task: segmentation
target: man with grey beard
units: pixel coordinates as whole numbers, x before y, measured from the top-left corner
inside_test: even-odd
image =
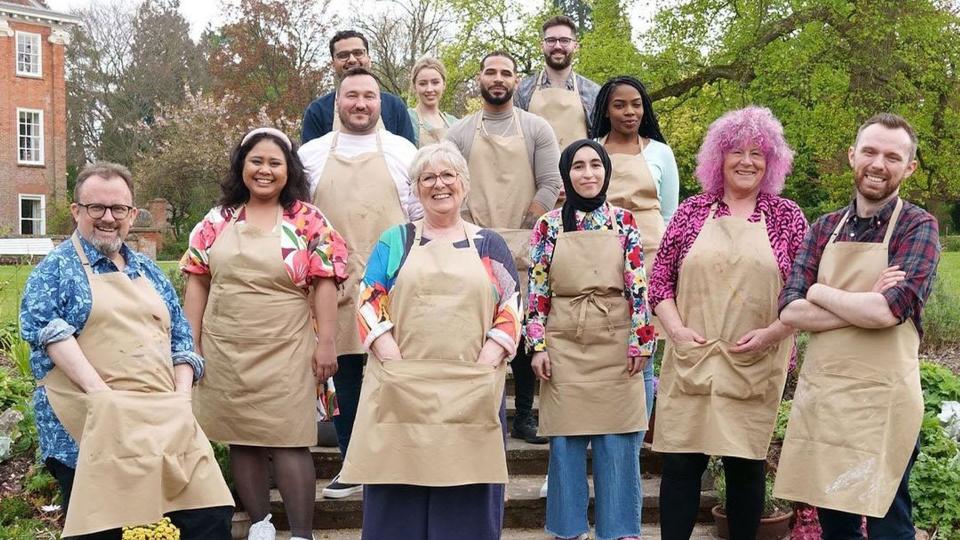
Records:
[[[39,384],[33,398],[42,459],[59,484],[66,518],[63,536],[119,540],[121,526],[154,523],[166,515],[180,530],[182,539],[230,539],[233,502],[209,443],[192,414],[190,396],[194,382],[203,376],[204,360],[194,352],[194,338],[174,289],[162,270],[147,257],[123,245],[137,214],[130,171],[120,165],[103,162],[86,166],[77,177],[71,212],[78,226],[74,235],[56,247],[32,272],[25,287],[20,313],[21,333],[31,347],[30,367]]]

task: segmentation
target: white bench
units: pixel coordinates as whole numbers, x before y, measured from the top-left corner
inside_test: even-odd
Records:
[[[49,238],[42,238],[22,237],[20,238],[0,238],[0,256],[44,256],[50,252],[54,247],[53,241]]]

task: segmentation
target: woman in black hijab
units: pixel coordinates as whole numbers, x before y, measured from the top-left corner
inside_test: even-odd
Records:
[[[548,478],[546,531],[558,538],[575,538],[589,530],[587,515],[586,448],[593,447],[593,474],[596,499],[597,538],[632,539],[640,537],[641,486],[639,465],[640,433],[647,428],[644,382],[641,372],[654,352],[655,344],[648,306],[642,244],[633,214],[605,202],[612,169],[604,146],[590,140],[578,140],[566,148],[560,157],[560,171],[567,197],[562,208],[543,215],[536,224],[531,241],[530,295],[525,330],[526,342],[533,354],[532,367],[541,381],[539,434],[552,438]]]

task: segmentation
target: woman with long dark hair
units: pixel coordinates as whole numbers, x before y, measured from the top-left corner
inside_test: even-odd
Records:
[[[182,270],[188,275],[184,309],[192,327],[197,350],[207,359],[206,376],[194,394],[194,411],[208,438],[230,445],[231,467],[239,499],[251,518],[250,540],[275,539],[275,529],[270,520],[268,460],[273,462],[273,475],[288,514],[293,538],[311,539],[315,493],[315,470],[308,446],[316,444],[316,383],[331,377],[337,368],[334,343],[336,323],[336,285],[346,279],[346,244],[317,208],[303,201],[309,197],[306,175],[290,138],[275,128],[258,128],[247,133],[233,151],[230,170],[221,185],[222,195],[219,202],[193,230]]]

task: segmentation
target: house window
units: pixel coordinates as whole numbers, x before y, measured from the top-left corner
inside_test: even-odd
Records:
[[[27,164],[42,165],[44,161],[43,142],[43,112],[39,110],[17,109],[18,143],[18,163]]]
[[[20,219],[19,217],[20,229],[20,234],[38,236],[45,235],[45,195],[27,195],[21,194],[19,197]]]
[[[42,76],[41,67],[41,36],[38,34],[17,31],[16,34],[16,75],[38,77]]]

